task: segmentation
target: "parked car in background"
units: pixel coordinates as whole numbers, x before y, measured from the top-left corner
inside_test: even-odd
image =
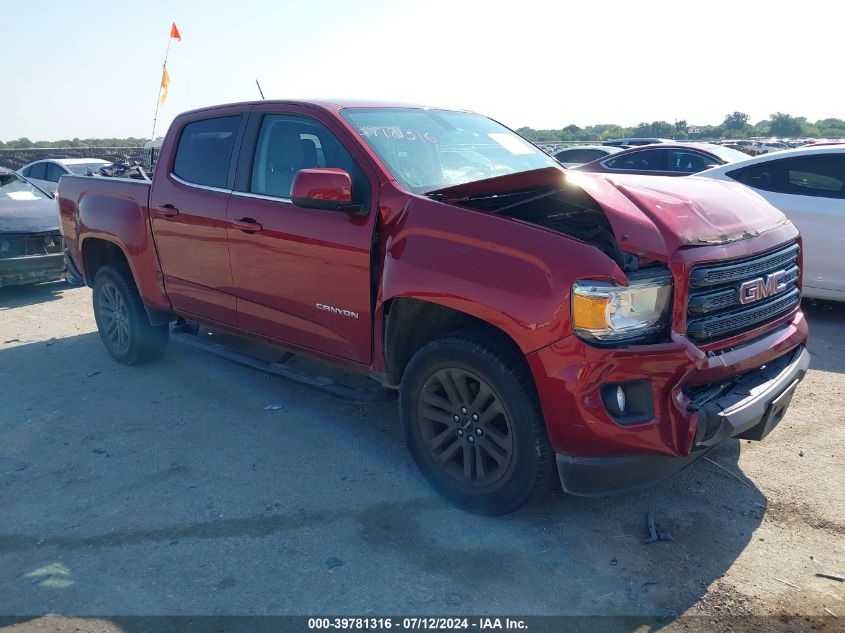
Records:
[[[803,288],[804,296],[845,301],[845,184],[845,145],[812,146],[766,154],[738,163],[716,168],[698,175],[721,180],[732,180],[749,186],[780,210],[799,227],[803,240],[804,275]]]
[[[770,140],[758,141],[754,141],[751,146],[751,149],[754,155],[764,154],[772,152],[790,149],[790,146],[784,142],[774,139],[768,139]]]
[[[748,156],[736,150],[717,145],[702,143],[695,144],[661,143],[662,144],[631,148],[617,153],[610,157],[593,161],[574,168],[580,171],[611,173],[629,173],[650,175],[685,176],[719,165],[746,159]]]
[[[661,143],[674,143],[674,141],[670,139],[654,138],[641,138],[634,137],[630,138],[613,139],[604,141],[603,140],[602,145],[606,146],[629,147],[640,146]]]
[[[18,172],[44,190],[52,194],[56,192],[59,179],[65,175],[87,175],[96,174],[100,168],[107,167],[113,163],[105,160],[93,158],[60,158],[58,159],[46,159],[33,162],[21,168]]]
[[[56,280],[63,278],[65,274],[63,239],[59,229],[59,218],[56,201],[52,197],[18,174],[5,168],[0,168],[0,287]]]
[[[737,150],[749,156],[756,155],[752,148],[754,142],[750,140],[726,140],[717,142],[718,146],[726,147]]]
[[[514,132],[479,114],[423,108],[268,100],[204,108],[177,116],[167,134],[152,182],[115,178],[63,177],[57,195],[69,253],[92,289],[94,315],[106,350],[118,361],[132,366],[163,354],[173,319],[196,321],[319,358],[371,377],[399,393],[399,413],[411,454],[432,486],[463,507],[485,513],[510,512],[559,481],[567,492],[590,495],[637,487],[669,477],[731,437],[761,440],[779,423],[808,364],[807,325],[800,308],[799,231],[779,211],[743,186],[706,180],[589,174],[568,170]],[[231,359],[234,353],[185,334],[182,339]],[[765,279],[785,267],[790,273],[765,295]]]
[[[598,159],[603,158],[623,150],[621,148],[613,146],[589,145],[582,145],[563,149],[554,154],[554,158],[563,165],[568,168],[574,167]]]

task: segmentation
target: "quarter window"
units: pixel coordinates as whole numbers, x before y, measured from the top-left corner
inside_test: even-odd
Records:
[[[174,160],[173,173],[181,179],[194,184],[222,188],[227,187],[229,165],[231,160],[235,137],[241,115],[235,115],[197,121],[187,124],[182,131]]]

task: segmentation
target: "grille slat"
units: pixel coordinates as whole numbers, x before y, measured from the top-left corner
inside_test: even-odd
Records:
[[[690,274],[690,284],[695,287],[710,287],[753,278],[767,272],[790,266],[794,263],[801,249],[796,243],[786,248],[756,257],[723,264],[708,265],[695,267]]]
[[[800,292],[797,287],[801,272],[796,264],[800,249],[797,243],[754,257],[722,263],[694,266],[690,273],[690,291],[687,307],[687,336],[696,341],[705,341],[740,333],[786,313],[800,303]],[[786,272],[779,280],[780,290],[773,296],[743,305],[740,301],[740,291],[743,283],[760,279],[765,280],[768,275],[782,270]]]

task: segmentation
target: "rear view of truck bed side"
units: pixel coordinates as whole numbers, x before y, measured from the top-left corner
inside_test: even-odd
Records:
[[[86,284],[93,285],[92,271],[96,271],[103,262],[125,261],[130,269],[153,322],[166,322],[167,317],[156,312],[169,311],[170,307],[164,289],[161,271],[156,254],[150,227],[148,205],[151,184],[132,180],[97,178],[81,176],[64,176],[61,181],[61,189],[58,198],[62,228],[68,253],[79,270],[84,271]]]

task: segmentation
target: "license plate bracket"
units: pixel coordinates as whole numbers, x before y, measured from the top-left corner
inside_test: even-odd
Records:
[[[796,378],[787,388],[770,403],[762,417],[760,422],[751,428],[736,436],[741,439],[756,440],[758,441],[764,439],[781,421],[789,405],[799,383],[800,379]]]

